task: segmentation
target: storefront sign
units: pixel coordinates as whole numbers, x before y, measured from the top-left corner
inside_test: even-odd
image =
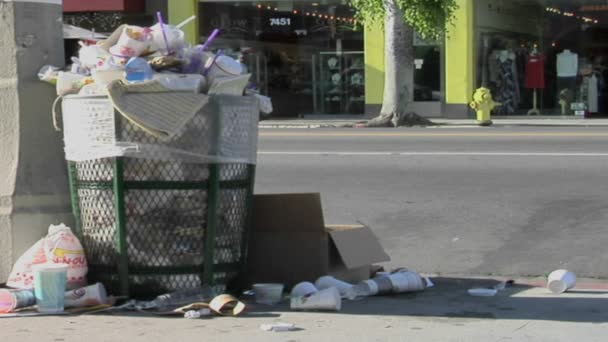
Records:
[[[290,15],[286,13],[272,13],[264,18],[264,31],[274,31],[289,32],[292,30],[292,26],[296,26],[298,28],[296,24],[296,19]]]
[[[269,24],[271,27],[278,26],[291,26],[291,18],[288,18],[283,17],[279,18],[269,18]]]

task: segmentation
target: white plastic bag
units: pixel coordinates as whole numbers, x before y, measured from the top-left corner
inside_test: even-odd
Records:
[[[50,225],[47,236],[38,241],[31,247],[18,259],[13,268],[6,285],[13,288],[30,289],[34,288],[34,276],[32,270],[33,265],[45,263],[63,263],[69,265],[68,272],[67,288],[70,289],[78,288],[86,285],[86,275],[88,268],[85,254],[82,245],[71,229],[63,224],[57,225]]]
[[[259,99],[260,103],[260,111],[265,114],[269,114],[273,112],[273,107],[271,99],[269,97],[257,94],[254,95]]]

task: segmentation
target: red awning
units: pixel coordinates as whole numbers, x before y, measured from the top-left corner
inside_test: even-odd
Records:
[[[145,0],[85,0],[87,1],[79,0],[63,0],[63,12],[84,12],[107,11],[145,11]]]

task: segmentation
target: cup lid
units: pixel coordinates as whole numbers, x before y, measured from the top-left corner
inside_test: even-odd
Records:
[[[61,263],[46,263],[44,264],[38,264],[32,265],[32,269],[35,271],[40,271],[57,272],[66,271],[69,267],[69,265]]]

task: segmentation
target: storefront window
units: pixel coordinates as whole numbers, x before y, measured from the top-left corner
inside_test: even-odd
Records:
[[[591,117],[608,115],[608,89],[605,84],[608,71],[608,8],[605,1],[532,0],[501,1],[497,0],[475,0],[478,43],[478,85],[490,88],[495,99],[503,104],[495,110],[494,115],[575,115]]]
[[[414,100],[421,102],[436,102],[441,101],[441,64],[440,66],[441,50],[440,43],[436,41],[426,40],[422,39],[417,33],[414,37],[414,44],[415,66],[414,77],[415,83]]]
[[[252,74],[252,81],[259,90],[272,98],[275,110],[272,116],[302,116],[310,114],[364,114],[364,86],[365,80],[363,50],[363,32],[355,28],[354,13],[346,2],[339,0],[315,1],[225,2],[203,1],[199,3],[201,40],[205,40],[207,35],[217,27],[223,32],[214,44],[214,49],[222,49],[226,53],[242,59]]]

